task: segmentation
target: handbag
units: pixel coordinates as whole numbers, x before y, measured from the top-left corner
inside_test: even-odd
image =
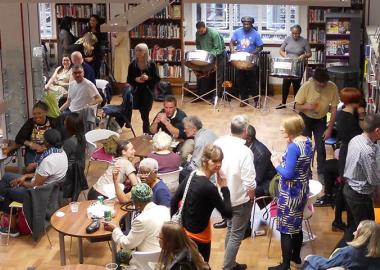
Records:
[[[171,221],[172,221],[178,224],[182,225],[182,212],[183,208],[186,198],[186,197],[190,183],[196,171],[194,170],[190,175],[188,180],[186,184],[185,190],[183,196],[181,205],[176,213],[172,216]]]

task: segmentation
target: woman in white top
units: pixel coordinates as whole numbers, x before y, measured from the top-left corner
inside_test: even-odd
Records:
[[[45,90],[48,91],[52,91],[56,94],[57,98],[57,101],[60,97],[65,96],[67,96],[67,94],[71,72],[71,61],[69,57],[70,56],[63,56],[62,61],[62,65],[56,68],[55,72],[53,74],[45,86]]]
[[[130,181],[132,185],[135,185],[138,181],[135,173],[136,171],[133,165],[130,160],[134,157],[135,150],[131,142],[126,141],[119,142],[116,150],[115,157],[113,164],[108,167],[106,171],[91,188],[88,194],[88,200],[96,200],[99,195],[103,196],[108,199],[108,189],[109,185],[113,185],[113,181],[112,172],[115,168],[119,168],[120,172],[118,177],[120,178],[118,182],[123,184],[126,182]],[[114,188],[109,188],[109,190],[114,191]]]

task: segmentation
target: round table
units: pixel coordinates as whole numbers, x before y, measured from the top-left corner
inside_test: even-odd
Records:
[[[99,230],[91,234],[86,233],[86,227],[93,222],[87,216],[87,209],[94,201],[81,201],[79,207],[79,211],[75,213],[72,213],[69,205],[62,207],[53,214],[50,221],[53,228],[58,231],[59,235],[60,249],[60,254],[61,266],[66,264],[64,235],[66,235],[78,238],[79,252],[79,263],[83,264],[83,238],[86,238],[90,240],[111,241],[112,251],[112,258],[114,262],[116,258],[116,245],[112,239],[112,233],[103,229],[105,227],[101,224]],[[115,202],[115,216],[113,217],[111,222],[115,224],[119,224],[120,219],[128,213],[120,209],[120,202]],[[58,211],[64,213],[64,217],[57,216]]]

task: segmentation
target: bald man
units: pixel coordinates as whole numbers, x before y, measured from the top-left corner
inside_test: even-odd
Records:
[[[71,60],[73,65],[82,65],[83,67],[84,73],[84,77],[90,81],[95,85],[96,85],[96,82],[95,73],[93,69],[90,65],[85,62],[84,62],[82,54],[78,51],[74,51],[71,55]],[[72,76],[70,79],[70,82],[75,79]]]

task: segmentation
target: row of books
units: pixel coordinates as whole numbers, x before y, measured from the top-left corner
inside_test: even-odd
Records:
[[[182,78],[182,66],[178,65],[170,65],[166,63],[164,64],[157,64],[157,67],[159,75],[162,78]]]
[[[82,22],[74,21],[72,25],[71,31],[74,36],[79,37],[83,36],[86,33],[88,24],[86,22]]]
[[[167,19],[180,19],[181,17],[181,6],[179,5],[169,5],[159,12],[154,15],[154,18]]]
[[[99,17],[104,18],[106,17],[106,6],[104,5],[98,4],[93,8],[93,4],[79,4],[71,5],[65,4],[67,5],[56,5],[56,13],[58,18],[61,18],[65,16],[70,16],[76,18],[88,18],[93,14],[97,14]]]
[[[348,19],[328,19],[326,23],[326,33],[329,34],[350,34],[351,24],[350,20]]]
[[[309,22],[324,22],[325,18],[325,10],[321,9],[309,9]]]
[[[142,24],[136,27],[130,31],[130,37],[133,38],[164,38],[168,39],[175,38],[180,38],[180,26],[172,23],[164,24],[157,24],[151,23],[153,24]]]
[[[316,29],[309,29],[309,42],[316,43],[325,43],[326,39],[326,33],[324,29],[320,29],[318,28]]]
[[[181,49],[176,48],[172,46],[167,47],[163,48],[158,45],[154,45],[153,49],[149,49],[149,54],[152,60],[157,61],[181,62],[182,57],[182,53]],[[134,49],[130,49],[130,53],[132,60],[134,57],[135,53]]]
[[[327,40],[326,43],[326,55],[329,56],[349,56],[349,47],[350,41],[346,39],[341,39],[343,40]]]
[[[324,63],[325,52],[322,50],[316,50],[316,48],[312,48],[311,51],[312,56],[308,59],[308,63],[311,64],[317,64]]]

